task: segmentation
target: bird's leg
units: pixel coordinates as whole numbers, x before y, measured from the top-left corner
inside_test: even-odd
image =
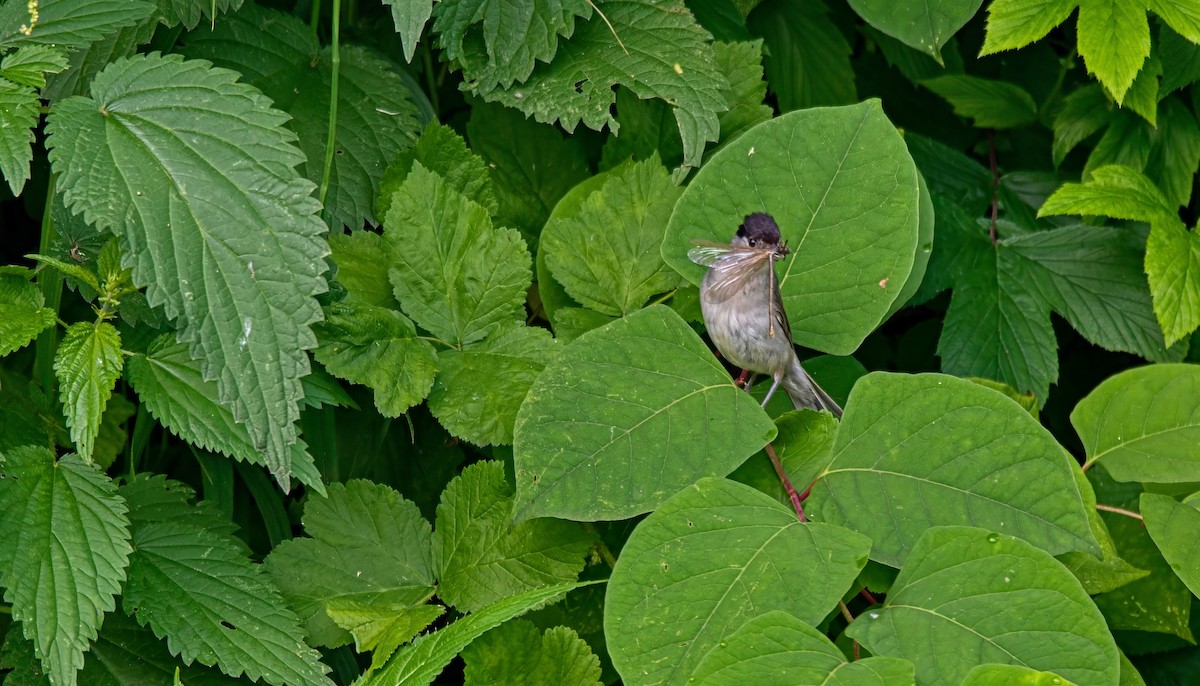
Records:
[[[751,376],[751,372],[747,369],[743,369],[738,377],[734,381],[735,386],[742,388],[747,388]]]
[[[780,384],[784,375],[782,372],[774,375],[774,381],[767,393],[762,403],[762,407],[765,408],[770,399]]]

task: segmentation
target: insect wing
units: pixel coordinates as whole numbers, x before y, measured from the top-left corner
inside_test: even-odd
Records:
[[[704,298],[707,302],[716,303],[724,302],[746,288],[751,279],[765,277],[768,269],[772,269],[771,260],[772,255],[771,251],[742,249],[730,252],[712,266],[711,282],[704,293]]]
[[[692,242],[696,247],[691,248],[687,254],[690,260],[697,264],[708,267],[715,265],[719,260],[737,249],[730,245],[695,239]]]

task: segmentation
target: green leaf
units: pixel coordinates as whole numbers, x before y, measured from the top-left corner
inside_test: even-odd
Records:
[[[936,374],[904,375],[875,372],[859,380],[851,394],[835,442],[833,459],[813,488],[807,509],[814,520],[840,524],[870,536],[874,542],[871,559],[900,568],[928,527],[963,524],[984,527],[1013,534],[1053,554],[1082,550],[1099,551],[1065,452],[1039,423],[1015,403],[999,393],[965,380]]]
[[[236,421],[231,411],[218,401],[217,383],[203,380],[200,362],[191,359],[184,344],[171,342],[165,337],[156,340],[145,354],[133,355],[126,360],[126,377],[150,414],[169,430],[186,441],[201,448],[215,451],[251,464],[264,465],[263,454],[255,448],[245,424]],[[324,492],[324,485],[302,438],[288,448],[292,475],[319,493]]]
[[[775,419],[778,433],[771,443],[789,480],[799,491],[807,488],[828,465],[833,456],[832,450],[838,421],[830,414],[807,409],[786,412]],[[751,486],[774,497],[781,503],[789,503],[789,497],[765,452],[761,452],[752,457],[728,477]]]
[[[376,669],[382,666],[398,647],[412,639],[444,613],[445,607],[438,605],[419,605],[415,606],[387,605],[373,600],[367,603],[341,599],[332,599],[326,603],[326,613],[341,627],[354,635],[356,652],[372,651],[371,669]]]
[[[1094,508],[1094,493],[1089,504],[1085,493],[1085,506],[1089,507],[1088,517],[1092,532],[1100,546],[1100,555],[1081,552],[1066,553],[1056,557],[1080,582],[1086,592],[1091,595],[1109,592],[1148,575],[1149,571],[1132,566],[1118,555],[1114,541],[1104,521]]]
[[[757,126],[715,154],[686,189],[672,214],[662,249],[664,260],[696,285],[706,272],[686,256],[692,238],[728,242],[747,214],[766,211],[773,215],[793,250],[777,277],[796,343],[831,354],[850,354],[879,325],[911,273],[917,252],[919,188],[916,169],[898,133],[884,115],[877,99],[854,106],[796,111]]]
[[[557,355],[561,345],[544,329],[516,324],[507,324],[495,330],[488,338],[461,351],[451,350],[440,353],[438,359],[440,370],[430,393],[428,404],[430,411],[449,432],[477,445],[505,445],[513,442],[513,426],[520,407],[537,375]]]
[[[97,276],[91,267],[87,267],[74,263],[44,255],[30,254],[27,258],[48,266],[52,267],[60,272],[65,276],[73,278],[96,292],[100,291],[100,284]],[[76,250],[80,255],[85,254],[80,250]]]
[[[718,115],[721,142],[727,142],[761,122],[771,119],[774,114],[772,108],[764,103],[767,85],[763,78],[763,41],[758,40],[743,42],[713,44],[714,54],[720,69],[731,85],[726,95],[727,109]]]
[[[0,50],[16,46],[45,45],[68,49],[82,47],[115,32],[122,27],[130,26],[150,17],[156,8],[153,3],[140,0],[41,0],[34,4],[27,2],[9,2],[0,6]],[[36,11],[36,20],[30,14],[30,8]]]
[[[395,193],[403,184],[412,170],[414,162],[419,162],[425,169],[438,175],[452,188],[485,208],[490,216],[499,213],[499,205],[489,173],[489,167],[479,155],[467,147],[466,142],[452,129],[436,122],[430,122],[418,139],[415,147],[400,154],[387,169],[381,182],[376,208],[379,217],[386,218]]]
[[[259,92],[237,82],[235,73],[177,57],[152,54],[114,62],[91,83],[92,98],[75,97],[57,103],[49,119],[50,157],[70,207],[89,221],[116,233],[127,244],[136,285],[147,287],[147,300],[177,322],[179,339],[202,364],[206,378],[216,378],[221,399],[245,425],[276,479],[286,485],[290,471],[289,447],[296,442],[302,377],[310,370],[305,350],[316,345],[309,326],[321,313],[314,295],[326,289],[324,256],[328,253],[311,186],[291,169],[304,159],[292,143],[295,137],[280,126],[284,119]]]
[[[407,686],[427,686],[457,654],[473,641],[491,629],[526,612],[559,600],[569,591],[592,582],[565,584],[531,590],[505,599],[456,621],[446,627],[420,637],[409,644],[400,648],[384,669],[366,679],[362,686],[390,686],[398,683]]]
[[[956,115],[972,118],[975,128],[1001,129],[1017,127],[1034,122],[1037,118],[1037,105],[1026,90],[1012,83],[961,74],[949,74],[922,81],[922,85],[932,90],[951,104]]]
[[[438,34],[437,45],[444,50],[447,59],[461,66],[466,80],[474,86],[489,89],[499,86],[508,87],[515,81],[524,83],[534,69],[535,61],[550,62],[558,50],[559,37],[569,38],[575,30],[577,18],[587,19],[592,16],[592,4],[583,0],[537,0],[533,2],[509,3],[498,0],[443,0],[435,5],[433,30]]]
[[[1081,0],[993,0],[989,5],[986,37],[981,50],[981,56],[1023,47],[1040,39],[1065,20],[1079,4]]]
[[[592,537],[578,524],[550,518],[526,521],[512,528],[509,524],[513,508],[513,489],[505,477],[503,463],[487,461],[469,466],[447,486],[438,505],[433,547],[439,585],[439,597],[463,612],[471,612],[526,590],[574,581],[583,569],[586,556],[592,545]]]
[[[625,88],[618,88],[615,105],[621,127],[619,134],[615,133],[606,139],[602,152],[600,169],[607,173],[617,166],[632,159],[636,161],[646,160],[657,154],[664,164],[671,166],[678,165],[683,158],[682,140],[670,106],[665,101],[652,99],[644,100]],[[581,182],[576,188],[585,184]]]
[[[91,461],[94,444],[105,408],[116,381],[120,377],[123,364],[120,333],[108,322],[93,323],[81,322],[69,326],[55,354],[54,369],[60,385],[66,420],[71,430],[71,441],[76,445],[78,454],[86,463]]]
[[[1140,498],[1140,510],[1148,532],[1171,567],[1194,595],[1200,595],[1200,548],[1194,533],[1200,529],[1200,511],[1186,504],[1180,503],[1168,496],[1143,493]]]
[[[419,39],[427,22],[432,14],[433,0],[383,0],[385,4],[390,6],[395,29],[399,35],[406,61],[411,63]]]
[[[1169,203],[1176,207],[1187,206],[1191,198],[1193,181],[1197,168],[1200,164],[1200,128],[1195,117],[1178,98],[1169,98],[1160,105],[1159,120],[1145,172],[1163,192]]]
[[[726,474],[774,437],[775,428],[756,401],[733,385],[729,375],[685,322],[666,306],[652,306],[578,337],[551,362],[533,384],[516,420],[513,445],[517,493],[513,519],[519,521],[543,515],[582,520],[622,519],[651,510],[674,493],[704,476]]]
[[[1101,460],[1108,473],[1117,481],[1180,482],[1200,482],[1200,457],[1193,448],[1200,443],[1200,365],[1160,364],[1128,370],[1106,379],[1075,407],[1070,418],[1085,448],[1087,458],[1084,464],[1089,467]]]
[[[893,686],[911,686],[915,684],[912,663],[901,659],[882,657],[870,657],[852,662],[822,633],[788,613],[773,610],[752,618],[725,639],[704,658],[693,676],[695,682],[716,685],[754,684],[758,686],[812,686],[870,684],[878,683]]]
[[[1099,84],[1090,84],[1074,91],[1062,100],[1062,104],[1053,122],[1054,140],[1052,152],[1054,164],[1057,167],[1075,146],[1108,125],[1113,117],[1112,104]]]
[[[215,24],[218,15],[224,13],[239,9],[243,4],[243,0],[155,0],[158,7],[157,16],[160,22],[169,27],[174,27],[181,24],[189,31],[196,28],[202,18],[208,18]]]
[[[415,161],[411,172],[394,194],[385,221],[384,237],[391,266],[389,274],[395,294],[406,314],[424,329],[458,347],[482,339],[503,323],[522,318],[525,293],[531,281],[531,259],[517,230],[493,228],[486,210],[452,187],[447,181]]]
[[[326,308],[325,322],[313,326],[320,343],[313,356],[333,374],[350,382],[365,385],[374,391],[376,408],[386,417],[399,417],[424,399],[432,386],[439,362],[431,343],[418,338],[413,324],[400,313],[387,308],[355,303],[337,303]]]
[[[530,621],[518,620],[501,625],[470,644],[463,652],[465,681],[473,686],[600,686],[601,669],[599,659],[573,629],[560,626],[541,632]]]
[[[680,0],[610,0],[602,3],[588,21],[578,23],[573,37],[561,45],[552,63],[537,65],[527,80],[513,86],[493,88],[484,83],[465,85],[486,100],[514,107],[544,123],[558,122],[570,132],[581,122],[597,131],[607,124],[615,135],[619,125],[611,112],[615,96],[612,86],[621,85],[643,99],[658,98],[671,104],[683,143],[684,161],[678,176],[699,165],[706,143],[718,139],[719,125],[717,114],[726,108],[722,92],[729,87],[719,70],[708,41],[710,37],[696,22]]]
[[[48,76],[41,94],[43,98],[56,102],[72,95],[86,95],[93,78],[110,63],[118,59],[133,56],[139,47],[150,41],[158,24],[153,18],[121,28],[114,32],[72,51],[68,58],[70,66],[64,71]]]
[[[749,27],[765,41],[767,55],[763,61],[769,87],[776,95],[780,111],[784,112],[816,106],[851,104],[858,99],[855,83],[855,75],[850,62],[851,47],[845,36],[829,17],[826,4],[820,1],[797,3],[784,0],[769,0],[755,8],[748,18]]]
[[[1014,664],[1055,673],[1078,683],[1117,686],[1120,656],[1102,617],[1076,579],[1044,551],[1024,541],[973,527],[935,527],[918,540],[888,595],[884,606],[859,616],[846,632],[874,654],[906,658],[916,665],[917,680],[924,685],[959,684],[976,664]]]
[[[967,674],[962,682],[962,686],[1075,686],[1074,682],[1067,681],[1054,672],[1042,671],[1019,665],[981,664],[971,669]]]
[[[1089,180],[1081,184],[1070,183],[1064,184],[1048,199],[1038,212],[1039,217],[1057,214],[1104,215],[1121,219],[1149,222],[1176,220],[1176,213],[1159,189],[1148,179],[1135,169],[1120,165],[1110,165],[1092,170]]]
[[[14,83],[42,90],[46,82],[46,73],[57,73],[67,68],[68,62],[63,51],[49,46],[41,45],[31,45],[20,48],[4,57],[0,62],[0,76]]]
[[[894,37],[913,48],[929,55],[941,63],[940,48],[973,17],[982,4],[982,0],[934,0],[930,2],[897,4],[887,0],[848,0],[851,6],[861,18],[884,33]]]
[[[234,537],[213,505],[189,506],[190,488],[163,480],[154,488],[135,482],[121,490],[130,503],[134,551],[130,558],[129,578],[123,589],[122,607],[142,625],[151,627],[157,636],[165,636],[172,654],[180,655],[186,663],[197,661],[207,665],[218,665],[227,674],[259,679],[275,685],[297,683],[331,684],[317,652],[302,643],[300,623],[286,607],[278,592],[248,557],[249,551],[241,540]],[[214,519],[221,524],[213,528],[205,523]]]
[[[1144,119],[1124,109],[1113,111],[1112,122],[1087,158],[1084,170],[1084,178],[1089,178],[1095,169],[1109,165],[1122,165],[1137,170],[1143,170],[1148,162],[1153,145],[1154,131]]]
[[[1183,2],[1158,0],[1147,0],[1146,6],[1160,18],[1168,26],[1193,43],[1200,44],[1200,12],[1193,1],[1188,0]]]
[[[115,609],[114,597],[122,588],[131,551],[126,502],[118,496],[115,484],[95,467],[70,454],[57,461],[46,448],[26,446],[6,451],[0,464],[0,539],[7,543],[0,547],[0,581],[14,621],[20,622],[22,634],[34,644],[34,652],[54,684],[76,684],[76,672],[84,665],[84,651],[96,636],[103,615]]]
[[[330,485],[327,497],[309,499],[302,522],[310,538],[295,538],[277,545],[265,562],[267,571],[303,623],[310,643],[333,647],[350,641],[349,633],[336,625],[325,610],[333,602],[351,602],[375,607],[404,608],[422,604],[434,591],[434,577],[430,526],[413,503],[386,486],[358,480]]]
[[[32,145],[34,141],[33,129],[38,123],[40,115],[38,93],[31,87],[0,78],[0,174],[7,182],[14,196],[19,195],[30,177],[30,163],[33,157]]]
[[[1195,229],[1187,230],[1179,221],[1152,223],[1146,250],[1145,267],[1154,301],[1154,310],[1167,341],[1173,343],[1191,334],[1200,324],[1200,236]]]
[[[1160,84],[1160,92],[1165,95],[1191,84],[1200,79],[1200,46],[1183,37],[1164,23],[1160,28],[1158,39],[1155,45],[1161,57],[1163,72]]]
[[[610,174],[601,188],[587,196],[575,213],[556,217],[546,224],[540,246],[551,273],[574,300],[593,310],[613,316],[622,316],[641,308],[651,296],[669,291],[679,283],[679,275],[664,263],[660,250],[666,225],[682,190],[672,184],[669,176],[655,156],[645,162],[624,164]]]
[[[57,315],[53,309],[44,307],[44,297],[39,287],[20,275],[9,273],[0,274],[0,356],[5,356],[23,347],[32,341],[43,331],[55,325]]]
[[[382,235],[367,231],[356,231],[351,233],[332,234],[329,238],[332,258],[338,269],[336,277],[348,292],[346,300],[348,304],[361,303],[366,305],[398,310],[399,305],[392,293],[392,288],[388,278],[388,263],[382,257],[384,248]]]
[[[1128,91],[1121,106],[1135,113],[1144,119],[1152,127],[1157,125],[1157,121],[1160,97],[1159,88],[1159,81],[1163,71],[1162,64],[1157,52],[1152,52],[1143,64]]]
[[[871,541],[838,526],[799,522],[794,512],[752,488],[723,479],[705,478],[670,498],[639,524],[622,549],[609,583],[605,603],[605,633],[612,662],[628,684],[689,684],[701,662],[747,621],[768,608],[784,611],[811,625],[819,623],[848,588],[864,565]]]
[[[1150,32],[1144,4],[1127,0],[1080,0],[1077,24],[1078,38],[1078,50],[1089,72],[1095,75],[1113,97],[1117,104],[1121,105],[1135,77],[1150,54]]]

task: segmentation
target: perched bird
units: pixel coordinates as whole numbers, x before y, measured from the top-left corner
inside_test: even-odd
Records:
[[[728,245],[696,240],[688,255],[693,262],[710,267],[700,286],[701,304],[704,321],[713,344],[729,362],[752,372],[772,375],[773,383],[763,402],[764,406],[781,384],[797,409],[806,408],[829,411],[839,418],[843,410],[802,368],[793,346],[791,333],[773,264],[790,253],[788,247],[782,243],[779,228],[772,216],[765,213],[755,213],[747,216]]]

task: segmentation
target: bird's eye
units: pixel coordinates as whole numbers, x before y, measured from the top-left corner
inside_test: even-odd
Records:
[[[749,246],[754,247],[757,243],[756,239],[751,238],[748,241]]]

